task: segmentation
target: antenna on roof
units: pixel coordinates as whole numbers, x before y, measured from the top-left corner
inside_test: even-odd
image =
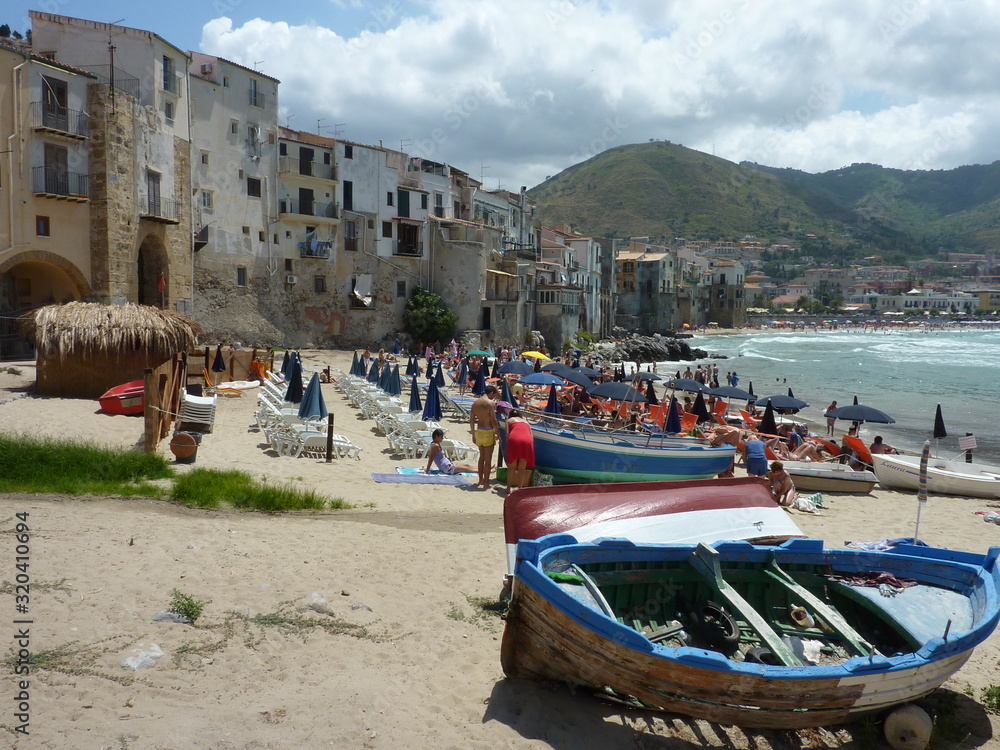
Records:
[[[114,55],[116,47],[112,44],[112,37],[118,34],[111,34],[109,30],[108,41],[108,48],[110,59],[110,68],[109,72],[111,103],[112,112],[114,111],[115,103]],[[113,26],[125,20],[123,18],[109,24],[109,26]]]
[[[290,114],[286,116],[286,128],[290,128],[290,120],[296,115],[292,114]]]
[[[484,182],[484,176],[485,170],[492,168],[491,165],[486,165],[481,162],[480,179],[480,183],[483,184]]]
[[[254,63],[253,64],[255,69],[257,69],[257,66],[266,62],[265,60],[261,60],[259,61],[254,61]]]
[[[405,146],[412,144],[412,140],[408,139],[401,139],[400,142],[400,150],[401,152],[405,152]]]
[[[334,138],[338,138],[343,131],[343,129],[346,125],[346,123],[338,123],[333,126],[334,130]]]

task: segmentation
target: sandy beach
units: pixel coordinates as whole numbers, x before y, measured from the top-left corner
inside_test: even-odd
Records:
[[[201,467],[245,470],[262,479],[313,489],[356,506],[351,510],[271,515],[236,511],[191,509],[160,500],[0,494],[0,564],[4,565],[0,618],[8,645],[14,642],[15,513],[27,513],[31,530],[31,651],[44,652],[41,666],[30,673],[30,737],[13,734],[16,678],[5,666],[0,745],[15,748],[499,748],[722,748],[865,747],[862,728],[766,733],[624,708],[562,685],[505,680],[498,661],[502,621],[480,605],[498,600],[504,568],[501,484],[491,491],[452,486],[375,484],[370,474],[425,462],[390,457],[385,441],[332,383],[322,387],[336,430],[363,448],[360,460],[323,460],[274,456],[254,421],[256,394],[219,399],[214,432],[204,437],[194,464],[177,464],[179,472]],[[141,443],[142,420],[99,413],[97,402],[33,396],[34,365],[21,365],[22,375],[0,372],[0,431],[69,437],[129,448]],[[794,516],[804,531],[834,544],[913,535],[917,506],[915,495],[878,490],[867,496],[826,495],[823,514]],[[982,706],[982,689],[1000,684],[1000,635],[995,634],[927,705],[950,704],[958,728],[944,747],[989,748],[1000,722]],[[1000,538],[1000,529],[974,514],[1000,504],[976,499],[932,497],[922,512],[920,534],[927,543],[981,552]],[[209,602],[197,626],[154,621],[175,588]],[[347,371],[351,352],[305,351],[302,356],[306,375],[327,365]],[[163,655],[138,670],[121,665],[139,653]],[[466,439],[468,425],[446,416],[455,437]],[[167,439],[160,451],[172,460]]]

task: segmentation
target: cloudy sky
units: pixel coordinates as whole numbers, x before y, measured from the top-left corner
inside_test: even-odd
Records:
[[[79,0],[7,1],[0,16],[14,28],[27,29],[27,8],[150,29],[180,47],[213,53],[280,78],[281,123],[365,143],[377,143],[452,164],[485,181],[487,188],[530,186],[612,146],[664,139],[732,160],[819,171],[867,161],[904,169],[942,169],[999,159],[995,127],[1000,115],[1000,88],[995,84],[1000,52],[994,31],[1000,27],[1000,4],[992,0],[818,0],[800,4],[763,0],[395,0],[324,0],[278,3],[255,0],[173,0],[169,4]]]

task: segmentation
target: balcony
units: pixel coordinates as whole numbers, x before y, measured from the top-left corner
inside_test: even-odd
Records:
[[[82,141],[88,137],[89,127],[89,115],[85,112],[69,109],[41,101],[31,102],[31,124],[34,129],[41,130],[51,134],[58,135]]]
[[[209,225],[205,225],[193,235],[194,239],[194,249],[196,252],[200,250],[209,243],[209,232],[210,228]]]
[[[250,106],[261,108],[265,107],[265,95],[254,88],[250,88],[248,92],[248,99]]]
[[[303,201],[292,199],[283,199],[279,201],[279,213],[333,219],[340,219],[340,209],[338,204],[332,203],[321,203],[314,200],[310,201]]]
[[[423,242],[417,241],[417,242],[397,240],[394,245],[393,255],[407,257],[423,257]]]
[[[72,201],[83,202],[87,201],[89,196],[89,175],[74,173],[58,167],[41,166],[32,168],[32,192],[37,195]]]
[[[279,173],[304,176],[330,181],[338,181],[336,165],[310,161],[303,161],[291,156],[280,156],[278,165]]]
[[[166,91],[176,96],[179,96],[179,79],[172,69],[167,68],[163,72],[161,84],[162,91]]]
[[[330,241],[324,241],[312,240],[310,241],[298,243],[300,254],[300,258],[315,258],[330,259],[334,244]]]
[[[140,211],[140,218],[146,219],[161,223],[170,224],[179,224],[177,205],[175,201],[156,198],[152,199],[147,197],[139,199]]]

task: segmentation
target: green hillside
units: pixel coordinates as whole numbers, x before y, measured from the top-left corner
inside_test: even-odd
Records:
[[[568,169],[532,189],[529,195],[539,203],[544,225],[569,224],[585,234],[614,237],[647,236],[662,242],[681,236],[691,239],[733,239],[752,234],[764,242],[799,238],[815,233],[827,248],[839,248],[847,254],[881,252],[888,257],[925,256],[943,249],[981,251],[992,249],[1000,238],[1000,163],[941,171],[901,171],[864,163],[821,174],[734,163],[665,141],[615,147]]]

